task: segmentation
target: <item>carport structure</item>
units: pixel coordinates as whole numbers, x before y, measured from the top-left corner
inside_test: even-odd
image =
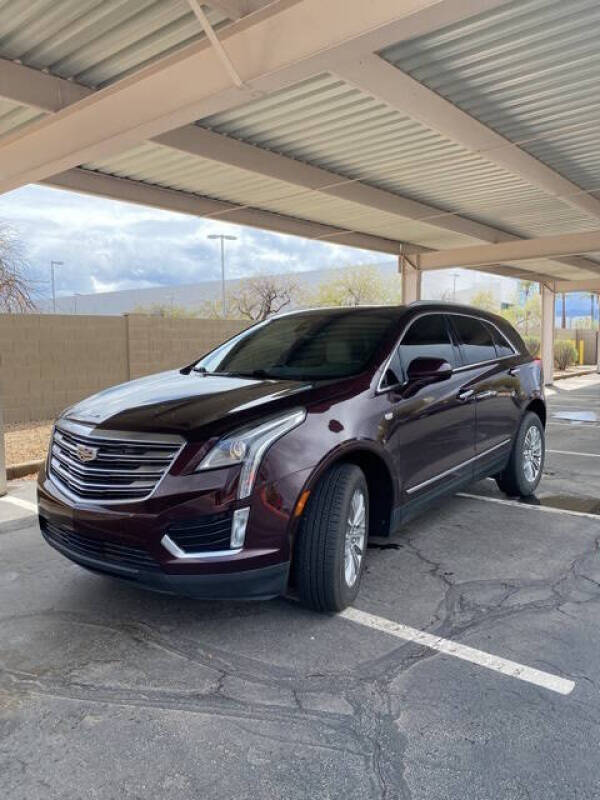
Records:
[[[219,0],[201,5],[193,0],[4,0],[0,9],[0,190],[6,192],[31,182],[398,255],[406,303],[420,298],[421,271],[461,266],[540,282],[543,301],[542,354],[547,382],[552,382],[555,292],[600,290],[600,107],[597,90],[600,66],[596,35],[600,12],[597,0],[370,0]]]

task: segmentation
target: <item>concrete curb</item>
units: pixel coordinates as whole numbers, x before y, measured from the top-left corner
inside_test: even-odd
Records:
[[[7,477],[8,480],[13,480],[38,471],[42,466],[44,462],[43,459],[29,462],[23,462],[6,467]]]
[[[37,523],[37,515],[32,513],[32,514],[3,522],[0,522],[0,535],[20,530],[26,528],[28,528]]]
[[[587,375],[598,374],[598,370],[595,368],[591,368],[589,369],[570,373],[564,372],[555,373],[553,376],[553,380],[555,381],[572,378],[582,377]]]

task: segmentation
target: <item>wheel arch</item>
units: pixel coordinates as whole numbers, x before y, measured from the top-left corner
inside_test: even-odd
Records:
[[[546,407],[543,401],[539,398],[535,398],[527,405],[525,409],[525,413],[532,412],[536,414],[540,419],[544,428],[546,427],[547,412]]]
[[[369,531],[371,535],[382,536],[389,535],[393,509],[397,503],[397,487],[393,477],[391,466],[387,462],[384,456],[374,447],[357,443],[337,451],[330,455],[311,475],[304,489],[312,491],[320,479],[334,466],[344,463],[354,464],[362,470],[365,476],[369,493]]]

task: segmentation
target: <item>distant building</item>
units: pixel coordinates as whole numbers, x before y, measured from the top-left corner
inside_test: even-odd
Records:
[[[210,280],[187,285],[159,286],[89,294],[79,294],[56,297],[57,312],[66,314],[119,315],[158,305],[170,305],[194,311],[200,309],[205,302],[221,299],[221,280]],[[515,281],[506,278],[461,270],[425,273],[423,280],[423,296],[429,299],[441,299],[469,304],[474,295],[481,291],[491,291],[500,304],[505,306],[514,301]],[[300,291],[314,289],[319,282],[333,279],[344,267],[326,269],[299,271],[292,273],[280,273],[282,277],[292,277],[298,283]],[[366,265],[378,268],[383,277],[396,275],[397,269],[395,262],[382,262]],[[226,280],[227,293],[235,294],[246,278]],[[42,311],[50,311],[52,306],[50,301],[40,304]],[[295,308],[292,303],[287,309]]]

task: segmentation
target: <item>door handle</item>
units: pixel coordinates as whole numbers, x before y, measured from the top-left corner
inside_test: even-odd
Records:
[[[486,390],[481,392],[476,395],[475,400],[479,402],[486,399],[496,397],[498,392],[494,390]]]
[[[457,395],[457,399],[461,402],[467,402],[474,394],[474,389],[467,389],[465,390],[461,390]]]
[[[520,367],[512,367],[508,370],[508,373],[510,376],[514,376],[520,373]]]

